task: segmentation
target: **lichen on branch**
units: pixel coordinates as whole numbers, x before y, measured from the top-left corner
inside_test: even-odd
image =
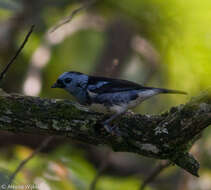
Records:
[[[78,109],[74,104],[67,100],[45,99],[14,94],[8,94],[0,90],[0,130],[10,131],[16,133],[27,133],[34,134],[34,133],[46,135],[52,134],[66,137],[86,143],[97,145],[105,144],[113,148],[114,151],[121,151],[130,152],[149,157],[168,160],[192,174],[198,176],[199,163],[195,160],[193,156],[189,154],[189,150],[194,143],[200,136],[203,130],[211,124],[211,92],[208,91],[197,97],[192,99],[189,103],[172,108],[167,112],[161,115],[154,115],[152,116],[129,113],[124,115],[114,123],[119,129],[121,136],[111,136],[105,131],[101,124],[106,117],[102,114],[92,113]]]

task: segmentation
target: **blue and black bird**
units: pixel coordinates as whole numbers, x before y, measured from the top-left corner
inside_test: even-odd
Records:
[[[110,133],[114,133],[114,127],[110,127],[110,123],[119,116],[124,113],[129,109],[135,107],[145,100],[155,95],[163,93],[182,94],[186,94],[186,92],[175,90],[164,89],[160,88],[146,87],[130,81],[118,79],[102,77],[94,76],[90,76],[79,72],[69,71],[71,72],[66,72],[59,76],[58,80],[56,82],[51,88],[62,88],[67,91],[76,98],[77,102],[84,106],[88,107],[92,111],[105,113],[111,115],[109,119],[105,120],[103,124],[106,130]]]

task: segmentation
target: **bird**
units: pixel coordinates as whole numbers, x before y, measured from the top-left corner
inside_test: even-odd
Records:
[[[55,88],[60,88],[65,90],[73,96],[79,104],[87,107],[91,111],[98,112],[111,115],[111,116],[102,123],[104,127],[107,132],[114,135],[118,133],[115,126],[110,125],[115,119],[126,112],[127,110],[135,107],[145,100],[153,96],[160,94],[167,94],[165,93],[174,94],[187,94],[186,92],[177,90],[173,90],[161,88],[147,87],[131,81],[116,78],[112,78],[97,76],[93,76],[74,71],[68,71],[70,72],[65,72],[59,76],[55,83],[50,87]]]

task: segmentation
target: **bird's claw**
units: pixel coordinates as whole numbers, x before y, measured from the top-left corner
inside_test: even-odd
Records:
[[[113,126],[111,126],[107,124],[103,124],[106,131],[112,135],[115,136],[121,136],[120,132],[118,128],[119,127]]]

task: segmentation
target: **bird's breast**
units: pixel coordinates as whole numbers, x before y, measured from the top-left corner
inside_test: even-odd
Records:
[[[91,101],[90,110],[97,112],[106,113],[119,113],[127,109],[128,108],[133,107],[137,105],[137,99],[138,97],[137,92],[118,92],[116,93],[109,93],[99,94],[95,96],[92,96]]]
[[[95,103],[91,103],[89,106],[90,111],[92,111],[102,113],[108,113],[109,112],[109,108],[104,105],[105,104]]]
[[[107,106],[103,104],[96,103],[92,103],[89,107],[90,111],[91,111],[107,114],[119,113],[122,112],[124,110],[125,110],[126,105],[119,105],[113,104],[108,106],[107,104]]]

